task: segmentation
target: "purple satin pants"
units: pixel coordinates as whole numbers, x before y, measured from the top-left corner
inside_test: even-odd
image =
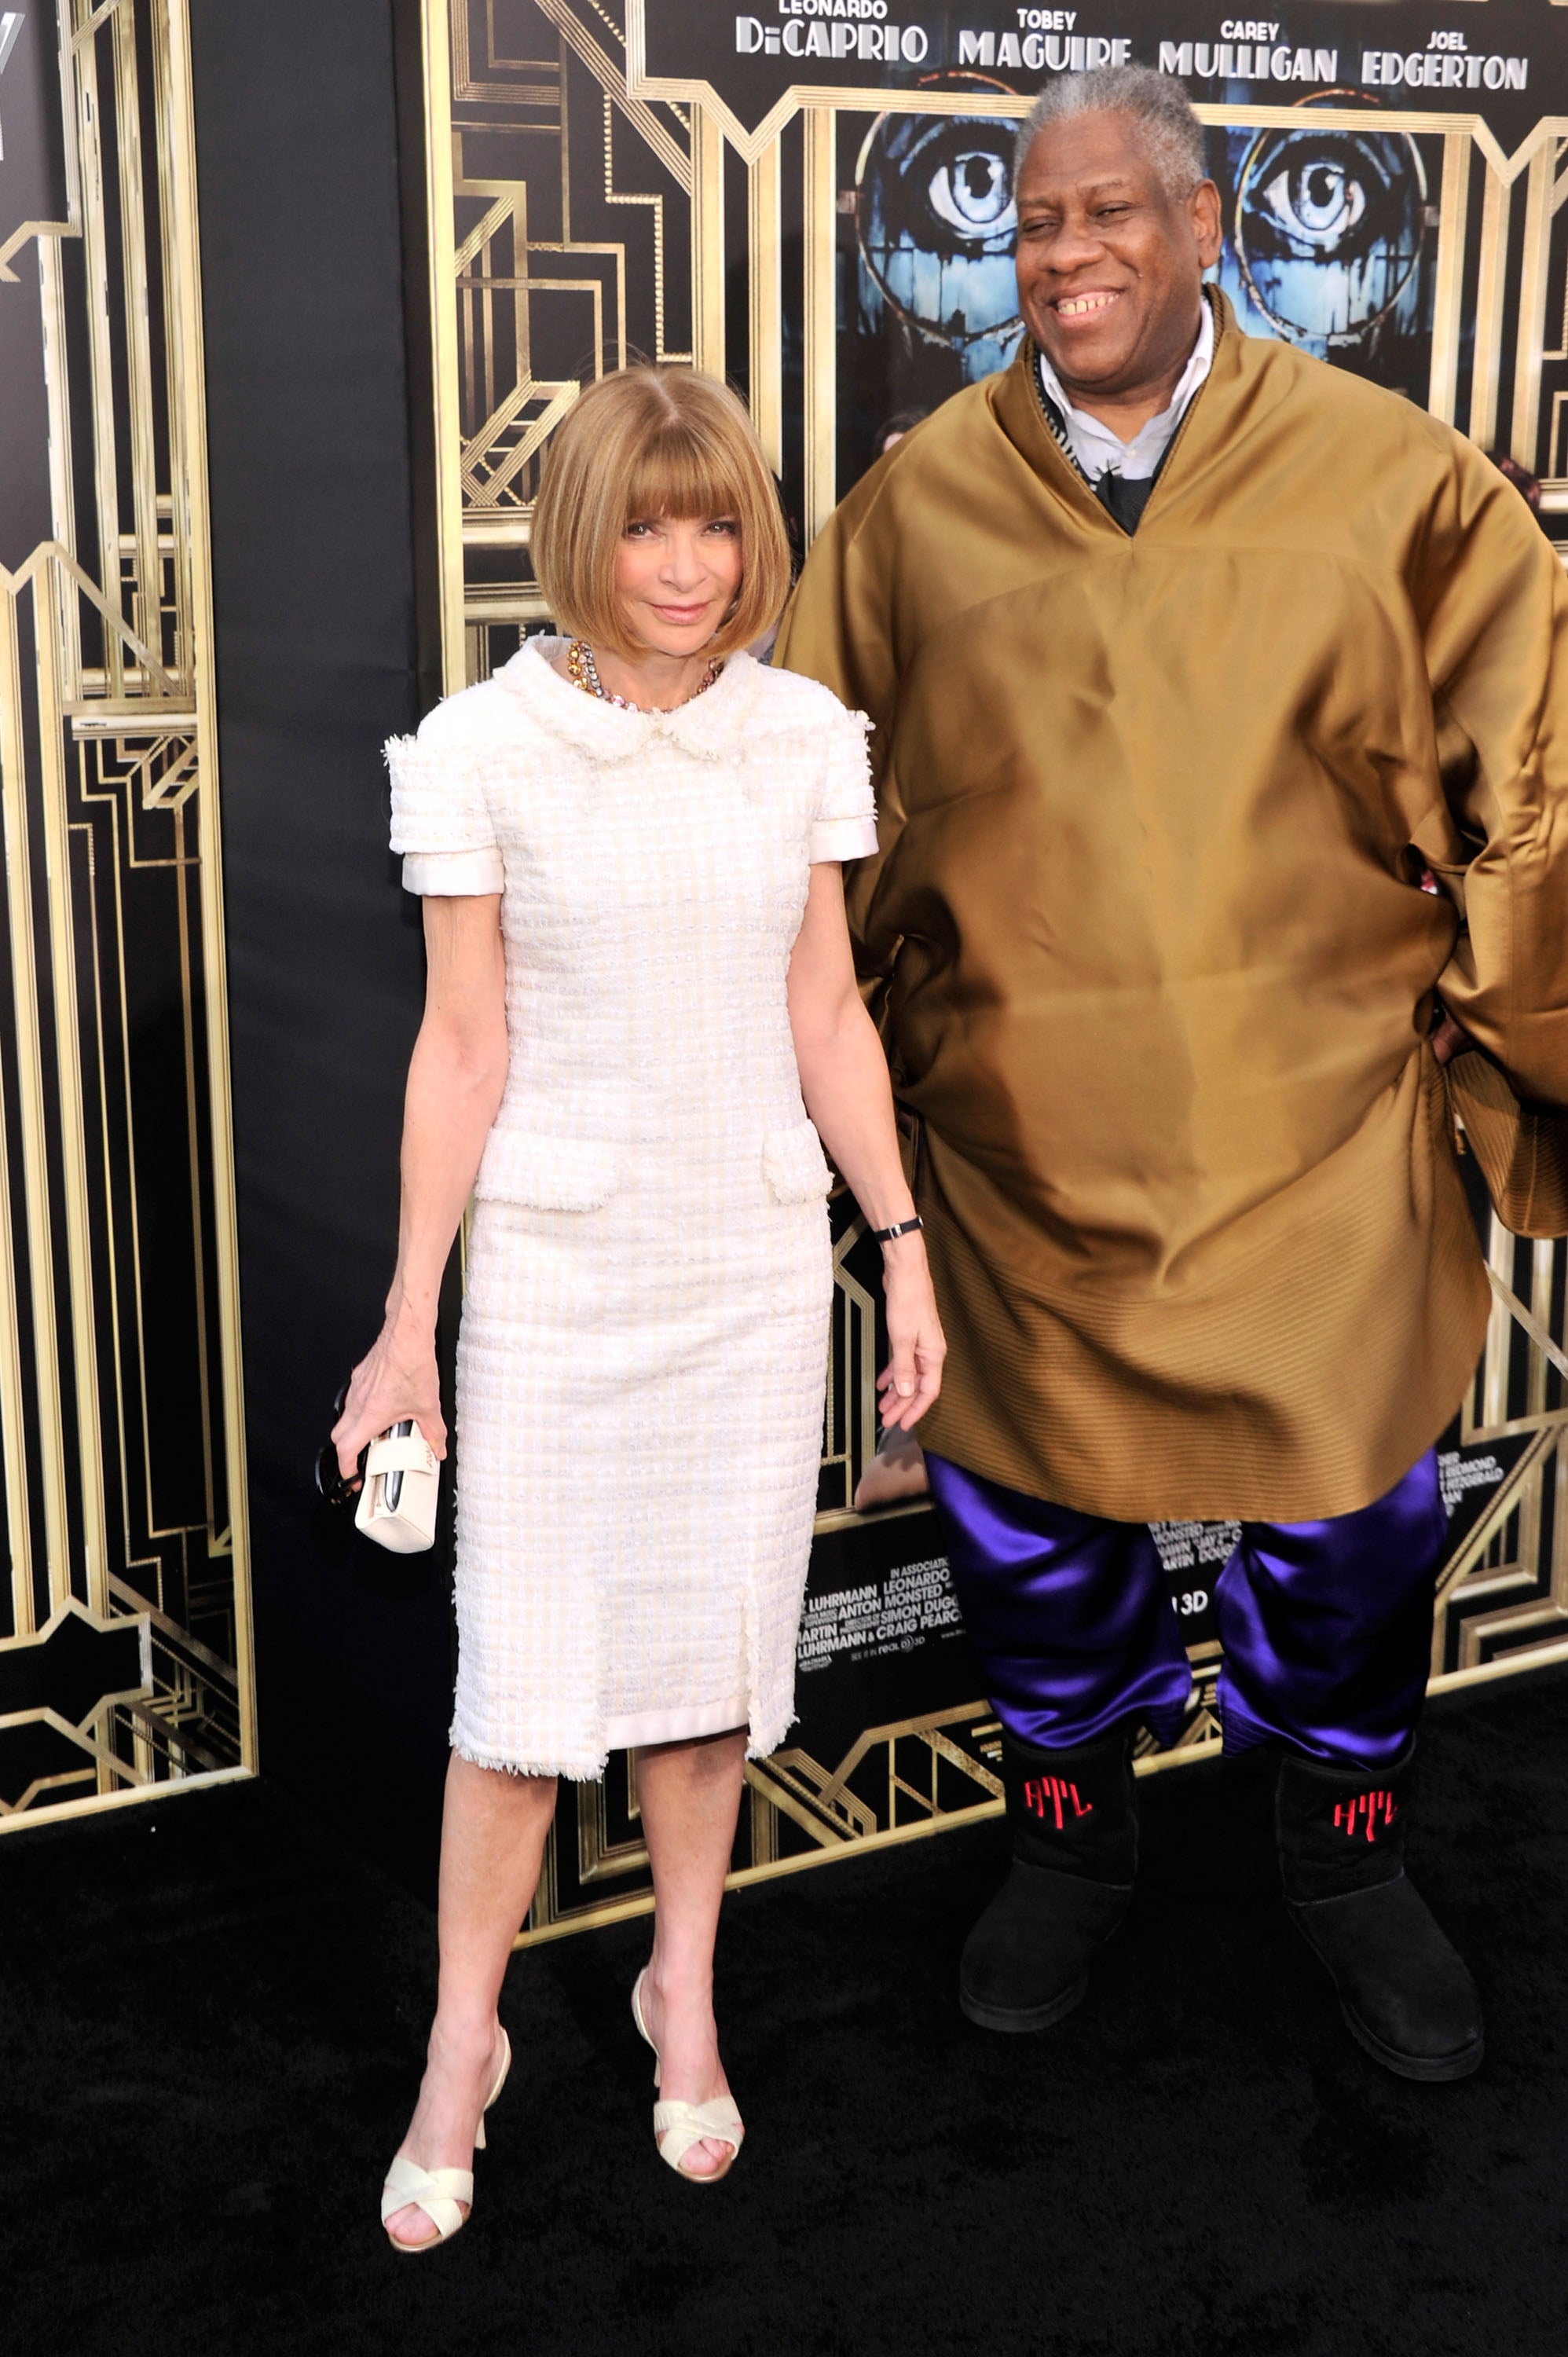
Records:
[[[1347,1516],[1294,1523],[1248,1522],[1215,1587],[1218,1624],[1225,1657],[1218,1694],[1226,1751],[1234,1753],[1274,1738],[1310,1757],[1377,1769],[1404,1749],[1418,1717],[1427,1681],[1436,1576],[1447,1530],[1434,1451],[1428,1451],[1380,1501]],[[955,1593],[997,1714],[1010,1733],[1039,1748],[1070,1748],[1094,1739],[1124,1720],[1142,1720],[1163,1744],[1175,1739],[1190,1698],[1191,1674],[1157,1549],[1146,1524],[1112,1522],[1037,1500],[927,1453],[933,1496],[945,1528]]]

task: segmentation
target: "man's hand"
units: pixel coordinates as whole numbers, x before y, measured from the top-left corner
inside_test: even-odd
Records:
[[[1470,1037],[1438,1001],[1436,1006],[1436,1018],[1428,1039],[1434,1057],[1440,1066],[1444,1066],[1455,1056],[1476,1046]]]

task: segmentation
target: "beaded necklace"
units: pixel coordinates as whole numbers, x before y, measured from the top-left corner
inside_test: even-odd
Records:
[[[650,708],[640,706],[629,699],[607,690],[600,680],[591,646],[583,639],[574,639],[569,645],[566,657],[566,673],[571,683],[584,692],[616,707],[631,712],[645,712]],[[712,686],[721,674],[723,665],[710,661],[704,676],[691,696],[682,701],[691,701]]]

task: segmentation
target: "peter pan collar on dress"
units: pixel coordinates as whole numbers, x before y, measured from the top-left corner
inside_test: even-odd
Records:
[[[556,637],[531,638],[495,674],[497,681],[519,697],[540,729],[604,761],[617,761],[646,754],[652,745],[667,741],[700,759],[720,759],[735,753],[743,740],[757,700],[761,667],[744,651],[728,656],[719,678],[705,691],[668,713],[629,711],[585,694],[553,669],[552,659],[570,642]]]

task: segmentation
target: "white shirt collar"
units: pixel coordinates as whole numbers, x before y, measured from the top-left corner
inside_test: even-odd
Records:
[[[1202,300],[1200,324],[1194,348],[1168,406],[1145,423],[1132,441],[1123,443],[1106,424],[1072,405],[1043,350],[1038,355],[1041,384],[1063,420],[1072,455],[1091,483],[1110,468],[1130,480],[1145,479],[1155,474],[1190,401],[1210,371],[1215,341],[1213,313],[1207,296]]]

